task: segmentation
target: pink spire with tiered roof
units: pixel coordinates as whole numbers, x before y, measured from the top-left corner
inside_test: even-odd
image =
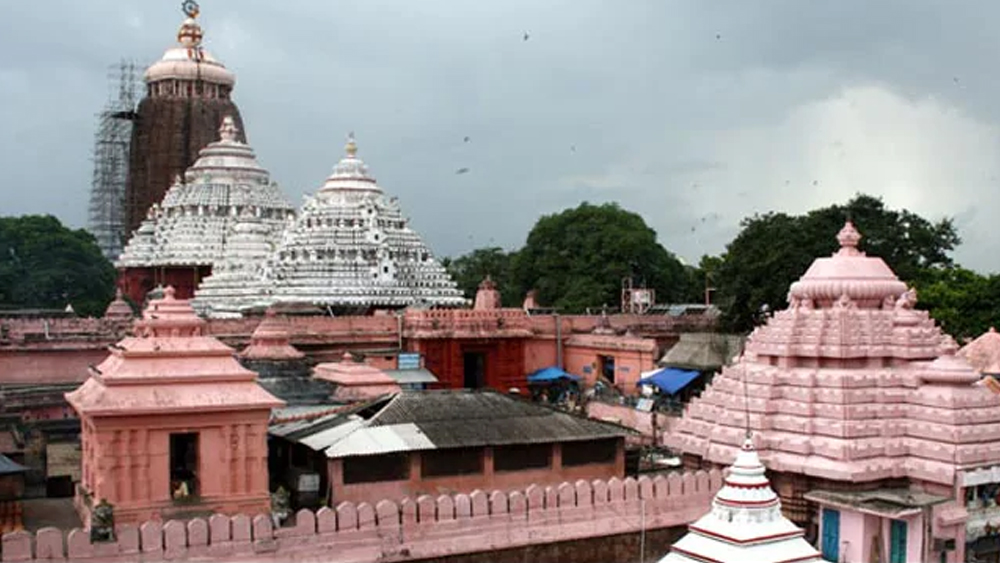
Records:
[[[205,322],[196,315],[187,300],[176,299],[173,287],[166,287],[163,299],[152,300],[135,326],[135,336],[126,338],[111,347],[109,356],[98,366],[91,368],[91,376],[81,387],[66,395],[68,401],[80,414],[131,415],[167,412],[199,411],[208,408],[231,410],[246,408],[269,408],[282,406],[283,402],[268,393],[256,383],[257,374],[242,367],[233,357],[233,350],[215,338],[204,333]]]

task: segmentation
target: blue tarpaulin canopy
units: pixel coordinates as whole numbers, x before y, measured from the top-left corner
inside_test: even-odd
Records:
[[[562,379],[568,379],[574,381],[580,381],[582,378],[567,372],[557,367],[553,366],[537,370],[527,377],[529,383],[540,383],[556,381]]]
[[[643,373],[643,377],[638,381],[637,385],[651,385],[657,387],[663,392],[673,395],[691,383],[701,372],[674,368],[664,368],[655,371]]]

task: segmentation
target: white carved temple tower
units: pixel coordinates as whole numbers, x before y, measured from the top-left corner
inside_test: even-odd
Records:
[[[239,140],[239,132],[234,120],[226,116],[219,130],[220,139],[203,148],[194,164],[175,180],[160,204],[153,205],[116,264],[121,271],[120,283],[133,300],[141,302],[147,292],[157,285],[172,285],[180,298],[189,298],[204,278],[212,274],[215,265],[225,259],[248,268],[259,266],[263,256],[275,248],[282,232],[294,216],[295,210],[264,168],[260,167],[252,148]]]
[[[723,486],[713,501],[711,511],[689,527],[689,533],[674,544],[671,551],[660,563],[778,563],[782,562],[809,563],[822,563],[820,553],[803,538],[803,531],[782,515],[780,501],[765,475],[765,470],[757,454],[752,437],[748,436],[729,470]]]
[[[377,308],[399,308],[417,304],[452,307],[466,305],[467,301],[453,280],[416,233],[409,227],[396,198],[388,198],[357,154],[357,148],[352,134],[346,145],[346,154],[314,196],[307,199],[292,227],[287,231],[277,252],[266,268],[267,292],[272,303],[308,304],[340,311],[358,313]]]

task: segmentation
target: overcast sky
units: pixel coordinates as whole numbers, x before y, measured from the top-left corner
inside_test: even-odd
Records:
[[[744,216],[776,209],[795,213],[848,200],[856,192],[869,193],[933,219],[954,216],[964,242],[954,257],[979,271],[1000,271],[1000,250],[996,241],[1000,183],[1000,3],[993,1],[842,0],[835,2],[716,0],[513,0],[465,2],[450,0],[201,1],[206,48],[238,75],[234,95],[260,160],[296,204],[319,186],[341,155],[346,132],[356,131],[360,154],[388,194],[398,196],[413,225],[440,257],[488,245],[518,248],[539,216],[587,202],[614,201],[643,215],[666,247],[690,262],[724,249]],[[125,56],[148,65],[172,44],[182,18],[179,1],[55,0],[16,3],[0,22],[0,215],[50,212],[73,226],[84,226],[92,172],[91,156],[97,113],[108,98],[107,66]]]

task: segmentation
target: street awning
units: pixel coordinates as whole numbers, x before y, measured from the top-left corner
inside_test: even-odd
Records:
[[[563,379],[575,381],[582,381],[581,377],[569,373],[557,367],[553,366],[538,370],[529,375],[527,379],[529,383],[544,383],[556,381]]]
[[[0,475],[7,475],[27,472],[28,468],[15,462],[3,454],[0,454]]]
[[[700,375],[700,371],[688,370],[684,370],[673,368],[665,368],[643,373],[641,378],[637,383],[638,386],[647,385],[655,386],[663,392],[671,395],[675,394],[684,388]]]

